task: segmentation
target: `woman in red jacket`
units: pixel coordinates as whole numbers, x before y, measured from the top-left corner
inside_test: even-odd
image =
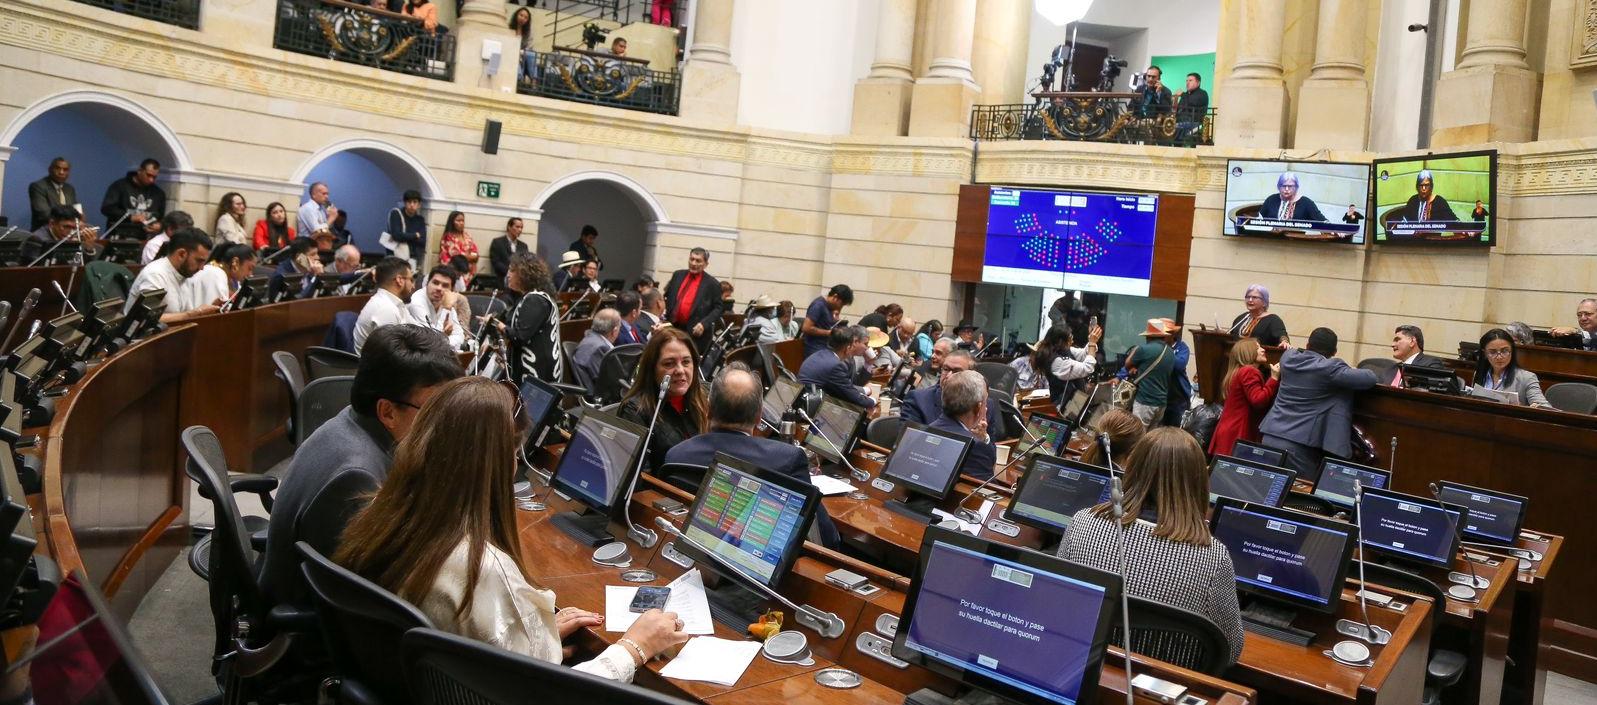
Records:
[[[1234,343],[1228,363],[1228,370],[1221,387],[1223,408],[1208,449],[1211,455],[1231,455],[1236,440],[1261,441],[1260,423],[1272,404],[1278,389],[1279,368],[1275,365],[1265,367],[1266,359],[1265,352],[1256,339],[1244,338]]]

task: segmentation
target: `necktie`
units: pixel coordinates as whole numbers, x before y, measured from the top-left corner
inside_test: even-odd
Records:
[[[1403,387],[1402,378],[1402,369],[1400,366],[1395,369],[1395,374],[1391,386],[1396,387]]]

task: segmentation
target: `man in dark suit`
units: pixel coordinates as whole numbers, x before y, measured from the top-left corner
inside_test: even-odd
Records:
[[[1424,354],[1424,339],[1422,329],[1413,325],[1401,325],[1395,328],[1392,344],[1393,358],[1400,364],[1405,364],[1428,368],[1446,370],[1447,366],[1443,360]],[[1401,371],[1399,365],[1393,365],[1391,368],[1379,374],[1379,384],[1386,386],[1402,386]]]
[[[518,240],[524,229],[522,218],[512,216],[507,222],[505,234],[493,240],[490,245],[490,260],[492,272],[498,277],[501,283],[505,281],[508,272],[510,259],[515,254],[525,253],[529,251],[529,246],[524,241]]]
[[[938,384],[911,392],[902,403],[900,415],[904,420],[927,425],[931,424],[942,414],[943,404],[943,383],[953,374],[974,369],[974,359],[968,351],[953,351],[946,354],[943,360],[937,380]],[[988,427],[996,430],[1002,428],[1000,413],[997,402],[989,401],[986,413]]]
[[[863,390],[853,384],[853,375],[849,360],[864,353],[867,337],[863,329],[852,325],[840,325],[830,330],[827,349],[816,353],[803,360],[797,380],[802,384],[811,385],[820,389],[828,396],[871,410],[875,416],[876,401],[865,394]]]
[[[47,176],[28,185],[28,193],[31,211],[30,230],[37,230],[47,225],[50,221],[50,212],[53,207],[64,206],[76,209],[80,203],[77,199],[74,186],[68,182],[71,167],[69,162],[63,157],[56,157],[50,164]]]
[[[646,342],[656,327],[666,324],[664,319],[665,313],[665,301],[663,292],[658,288],[652,288],[640,295],[641,312],[635,322],[644,342]]]
[[[996,448],[989,430],[988,411],[988,390],[985,378],[978,372],[966,370],[948,376],[942,384],[942,407],[940,416],[930,424],[931,428],[954,433],[972,438],[973,442],[960,469],[962,474],[984,480],[993,476],[996,460]]]
[[[636,291],[622,291],[616,297],[614,306],[621,319],[620,329],[614,345],[643,344],[646,339],[646,334],[638,327],[638,322],[641,317],[640,298]]]
[[[585,262],[594,262],[598,264],[599,269],[603,269],[603,262],[598,256],[595,246],[599,233],[594,226],[586,224],[580,230],[579,239],[571,243],[568,250],[577,252]]]
[[[699,354],[703,355],[707,350],[714,334],[715,324],[721,319],[723,311],[720,282],[705,271],[710,255],[705,249],[696,247],[690,251],[688,268],[674,272],[665,288],[666,320],[689,334],[692,338]]]
[[[1337,335],[1328,328],[1317,328],[1311,333],[1307,349],[1288,348],[1280,359],[1280,384],[1274,404],[1261,424],[1264,445],[1287,451],[1287,463],[1301,478],[1314,482],[1318,480],[1321,461],[1326,453],[1345,459],[1350,454],[1353,392],[1374,387],[1378,381],[1374,371],[1355,369],[1336,357]]]
[[[683,464],[707,467],[712,463],[716,452],[723,452],[779,474],[809,482],[809,463],[805,452],[797,446],[751,435],[759,423],[762,406],[761,381],[747,366],[737,362],[726,364],[712,381],[709,398],[709,431],[675,445],[665,455],[666,464]],[[823,507],[816,517],[815,524],[824,545],[833,549],[840,544],[839,533]]]

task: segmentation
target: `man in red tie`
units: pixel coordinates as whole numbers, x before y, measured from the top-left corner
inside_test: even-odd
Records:
[[[687,269],[675,271],[665,287],[667,321],[688,333],[693,339],[698,353],[702,355],[706,351],[714,333],[715,323],[719,321],[723,313],[720,282],[705,271],[710,255],[705,249],[695,247],[690,252]]]

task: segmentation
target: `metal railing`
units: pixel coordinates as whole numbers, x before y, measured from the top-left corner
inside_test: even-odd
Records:
[[[647,22],[664,26],[684,27],[688,0],[537,0],[536,4],[552,11],[554,16],[550,29],[545,38],[555,45],[572,45],[580,41],[580,35],[572,36],[581,28],[595,20],[612,22],[622,26],[637,22]],[[511,0],[512,5],[534,5],[536,0]]]
[[[518,82],[518,93],[654,113],[677,115],[681,83],[679,72],[649,70],[646,63],[575,49],[561,49],[548,53],[527,52],[523,57]]]
[[[120,13],[174,25],[189,29],[199,29],[200,0],[75,0],[80,3],[110,10]]]
[[[1169,112],[1143,114],[1128,108],[1128,94],[1051,94],[1031,104],[979,105],[972,109],[970,132],[971,139],[986,141],[1015,140],[1059,140],[1188,147],[1213,144],[1213,128],[1216,109],[1209,108],[1201,112],[1176,110]]]
[[[456,53],[454,37],[440,24],[436,33],[428,33],[417,18],[338,0],[279,0],[274,45],[278,49],[445,81],[453,80]]]

